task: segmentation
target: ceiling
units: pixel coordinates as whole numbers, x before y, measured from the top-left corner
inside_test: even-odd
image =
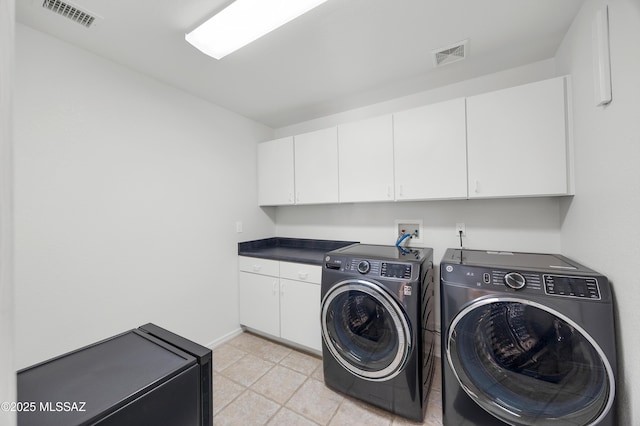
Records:
[[[77,0],[70,3],[100,17],[90,29],[42,8],[43,0],[20,0],[15,2],[17,21],[54,36],[274,128],[280,127],[386,100],[552,57],[583,1],[577,0],[331,0],[262,38],[220,60],[205,56],[184,40],[184,34],[227,5],[231,0]],[[432,51],[465,39],[469,40],[466,60],[435,68]]]

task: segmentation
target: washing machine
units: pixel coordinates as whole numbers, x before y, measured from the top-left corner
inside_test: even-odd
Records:
[[[409,249],[392,246],[357,244],[327,253],[323,263],[321,286],[321,319],[324,378],[327,387],[413,420],[423,421],[435,363],[434,303],[433,252],[431,248]]]
[[[616,392],[616,352],[612,292],[606,277],[562,255],[547,254],[448,249],[440,263],[441,283],[442,361],[443,385],[443,422],[445,426],[460,425],[614,425],[614,403]]]

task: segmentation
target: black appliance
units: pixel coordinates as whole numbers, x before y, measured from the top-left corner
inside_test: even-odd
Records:
[[[616,385],[616,352],[612,292],[606,277],[564,256],[548,254],[448,249],[441,262],[442,364],[443,380],[443,422],[444,426],[463,425],[529,425],[540,424],[562,426],[589,425],[613,426]]]
[[[17,375],[17,395],[23,409],[18,412],[18,426],[77,426],[81,425],[122,426],[158,425],[177,426],[209,426],[213,425],[212,400],[212,355],[210,350],[153,324],[148,324],[19,371]]]
[[[323,363],[325,384],[333,389],[413,420],[423,421],[435,363],[434,348],[435,343],[433,306],[434,298],[432,248],[409,249],[392,246],[357,244],[327,253],[323,265],[321,285],[321,316]]]

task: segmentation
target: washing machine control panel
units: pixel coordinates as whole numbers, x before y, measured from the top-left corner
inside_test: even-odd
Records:
[[[462,283],[480,288],[487,288],[497,290],[507,289],[516,291],[539,292],[544,292],[543,288],[541,274],[533,272],[523,271],[517,271],[501,269],[493,269],[462,265],[445,265],[441,273],[446,281]]]
[[[546,294],[570,297],[586,298],[600,300],[601,298],[600,290],[598,284],[598,280],[594,277],[563,276],[561,275],[543,275],[545,291]]]
[[[414,265],[410,263],[387,261],[371,259],[355,258],[348,258],[332,257],[326,256],[324,264],[325,268],[350,272],[358,273],[362,275],[384,278],[408,280],[413,278],[413,274],[418,274],[414,269]]]
[[[582,298],[601,301],[602,297],[597,277],[581,276],[575,275],[547,274],[532,271],[493,269],[461,265],[445,265],[441,273],[445,281],[454,282],[476,287],[497,290],[506,289],[518,292],[545,294],[551,296]]]
[[[409,264],[400,263],[382,262],[382,265],[380,275],[384,277],[391,278],[395,278],[410,279],[412,272],[412,266]]]

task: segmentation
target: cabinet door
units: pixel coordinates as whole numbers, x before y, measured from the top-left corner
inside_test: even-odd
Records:
[[[465,100],[461,98],[450,101],[434,104],[393,114],[395,178],[395,192],[397,200],[442,199],[467,198],[466,141],[465,116]]]
[[[337,127],[330,128],[294,136],[295,154],[295,170],[296,204],[333,203],[338,202],[338,164],[337,141]]]
[[[293,204],[294,200],[294,152],[293,137],[288,137],[258,144],[258,191],[259,205],[280,205]]]
[[[280,286],[280,309],[281,337],[291,341],[319,351],[321,350],[320,311],[320,285],[312,283],[281,279]]]
[[[279,315],[279,278],[244,272],[239,272],[239,302],[240,324],[260,331],[269,334],[276,336],[280,336]]]
[[[568,180],[566,79],[561,77],[471,97],[467,98],[469,198],[521,196],[560,195],[568,194]]]
[[[392,116],[388,115],[346,124],[338,126],[339,189],[340,202],[348,202],[384,201],[393,200],[393,133]]]

